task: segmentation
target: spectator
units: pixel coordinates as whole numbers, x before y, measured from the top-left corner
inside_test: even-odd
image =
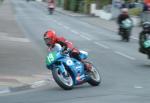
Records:
[[[143,3],[143,12],[147,11],[148,9],[148,7],[146,3]]]
[[[150,3],[143,3],[143,11],[145,12],[146,11],[150,11]]]
[[[147,11],[150,11],[150,3],[148,3],[147,6]]]
[[[53,14],[55,7],[55,0],[48,0],[48,9],[50,14]]]
[[[122,8],[128,8],[128,4],[127,3],[123,3],[121,7]]]

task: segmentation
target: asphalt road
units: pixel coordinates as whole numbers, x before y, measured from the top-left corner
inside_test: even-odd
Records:
[[[150,70],[150,63],[144,55],[138,53],[138,40],[132,40],[128,43],[124,42],[121,42],[119,37],[115,33],[99,27],[94,26],[80,20],[81,17],[75,16],[71,16],[65,15],[61,13],[55,12],[54,15],[48,15],[47,9],[41,3],[35,2],[30,2],[28,3],[23,0],[11,0],[12,4],[13,4],[18,23],[29,39],[34,42],[34,43],[40,50],[41,54],[46,55],[46,49],[42,40],[43,32],[50,28],[55,29],[58,35],[65,37],[71,41],[79,48],[88,51],[90,60],[97,66],[102,76],[102,84],[97,87],[92,87],[87,84],[82,85],[77,87],[70,91],[65,91],[60,89],[52,80],[50,84],[40,88],[14,93],[4,95],[0,97],[0,101],[4,103],[92,103],[137,103],[149,103],[150,99],[150,74],[149,76]],[[86,18],[85,16],[81,19]]]
[[[31,79],[40,74],[47,74],[48,70],[46,68],[44,64],[44,55],[40,52],[40,48],[36,47],[36,45],[25,35],[26,33],[22,31],[19,25],[16,21],[15,10],[13,13],[12,11],[13,7],[10,5],[10,1],[9,0],[5,0],[1,6],[0,7],[0,89],[3,87],[12,86],[10,87],[18,85],[15,83],[24,84],[25,82],[25,80],[30,81],[30,80],[33,82]],[[14,83],[15,85],[12,84]]]

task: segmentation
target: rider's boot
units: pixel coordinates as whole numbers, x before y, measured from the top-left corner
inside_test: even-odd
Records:
[[[91,64],[87,62],[82,60],[82,64],[83,63],[85,68],[87,71],[91,71],[92,67],[92,65]]]

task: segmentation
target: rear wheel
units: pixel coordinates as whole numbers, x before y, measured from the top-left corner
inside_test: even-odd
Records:
[[[130,40],[130,32],[131,31],[127,30],[125,32],[125,37],[127,42],[131,41]]]
[[[95,66],[92,65],[92,67],[90,71],[88,71],[88,75],[90,78],[88,81],[89,84],[93,86],[98,86],[101,82],[101,77],[98,71]]]
[[[54,8],[48,8],[49,12],[49,14],[53,14],[54,10]]]
[[[66,90],[71,90],[72,89],[74,85],[73,80],[70,74],[68,72],[66,77],[65,75],[61,73],[59,68],[56,68],[52,70],[52,74],[54,79],[58,85],[62,88]]]

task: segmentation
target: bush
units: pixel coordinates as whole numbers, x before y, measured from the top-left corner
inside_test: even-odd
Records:
[[[138,16],[142,13],[142,9],[138,8],[131,8],[133,9],[129,9],[129,14],[133,16]]]
[[[104,8],[103,7],[112,3],[112,0],[99,0],[100,2],[99,1],[100,5],[99,3],[100,8]]]
[[[70,0],[70,4],[69,7],[71,11],[75,11],[76,7],[76,0]]]
[[[0,5],[3,1],[5,0],[0,0]]]
[[[64,10],[70,10],[70,0],[64,0]]]

